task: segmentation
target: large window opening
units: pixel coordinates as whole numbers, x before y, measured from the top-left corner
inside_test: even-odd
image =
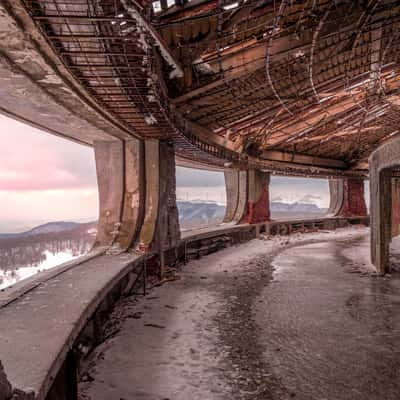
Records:
[[[181,230],[187,230],[221,224],[225,214],[226,202],[226,196],[224,176],[223,172],[203,170],[183,167],[177,167],[176,170],[177,183],[176,187],[177,195],[177,203]]]
[[[275,176],[271,176],[270,189],[270,200],[271,218],[278,220],[308,218],[318,218],[325,215],[329,206],[330,196],[328,179]]]
[[[98,214],[98,195],[95,168],[94,152],[92,148],[83,146],[49,134],[1,115],[0,124],[2,132],[0,152],[0,290],[44,270],[54,267],[83,255],[90,250],[95,239]]]

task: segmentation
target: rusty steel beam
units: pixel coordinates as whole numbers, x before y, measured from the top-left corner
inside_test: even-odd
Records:
[[[119,64],[121,65],[105,64],[74,64],[72,65],[68,65],[69,68],[74,69],[90,68],[91,69],[93,68],[110,69],[138,70],[143,71],[145,70],[145,67],[140,67],[127,65]]]
[[[60,49],[59,54],[63,55],[80,56],[82,55],[87,56],[94,56],[98,57],[111,56],[118,56],[139,57],[144,57],[147,55],[143,53],[122,52],[108,51],[107,52],[101,51],[70,50],[61,50]]]
[[[84,39],[93,40],[91,39],[98,40],[114,40],[133,39],[133,37],[131,36],[125,35],[127,36],[121,35],[102,35],[90,34],[72,33],[70,34],[49,34],[46,36],[50,39],[59,39],[67,41],[79,39],[81,40]]]
[[[44,15],[32,15],[32,19],[36,21],[61,20],[77,21],[100,22],[131,22],[136,23],[136,20],[130,17],[121,17],[115,16],[111,17],[107,16],[91,16],[83,15],[61,14],[57,15],[57,14],[48,14]]]

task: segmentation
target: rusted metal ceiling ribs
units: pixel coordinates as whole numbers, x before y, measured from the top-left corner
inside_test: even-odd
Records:
[[[242,165],[252,162],[265,163],[262,154],[282,154],[271,162],[287,163],[287,154],[293,154],[292,160],[313,160],[340,170],[357,168],[375,147],[393,135],[400,116],[400,79],[398,66],[400,50],[400,4],[393,0],[372,0],[366,3],[343,0],[300,1],[228,0],[152,0],[23,0],[27,10],[58,56],[80,84],[101,107],[116,116],[121,123],[142,138],[156,137],[173,140],[182,157],[196,158],[219,167],[229,164]]]

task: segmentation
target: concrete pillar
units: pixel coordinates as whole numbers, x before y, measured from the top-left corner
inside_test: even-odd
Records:
[[[329,207],[327,212],[328,216],[337,216],[342,208],[344,197],[343,189],[344,189],[343,179],[329,179],[330,202]]]
[[[400,235],[400,178],[392,178],[391,190],[392,194],[392,204],[391,225],[391,236],[394,237]]]
[[[227,207],[224,222],[253,223],[265,222],[270,220],[269,189],[269,173],[264,172],[257,170],[240,171],[234,170],[225,171],[225,179],[227,199]]]
[[[243,218],[245,214],[247,205],[248,187],[248,175],[247,171],[229,170],[224,172],[225,180],[226,194],[227,202],[225,215],[224,222],[240,222]]]
[[[364,180],[360,178],[348,178],[342,178],[332,179],[329,181],[330,197],[330,203],[328,211],[329,216],[349,217],[358,216],[367,216],[367,211],[364,194]]]
[[[248,197],[246,214],[243,219],[243,222],[252,224],[257,223],[265,222],[270,220],[270,213],[269,190],[270,175],[269,173],[256,170],[248,170]]]
[[[145,154],[144,158],[145,170],[146,191],[145,200],[145,215],[143,225],[141,229],[139,241],[139,249],[145,252],[154,251],[156,252],[163,251],[176,245],[180,239],[180,232],[178,212],[176,201],[176,184],[175,155],[173,145],[166,142],[151,139],[145,141]]]
[[[226,209],[224,218],[223,222],[232,222],[235,216],[238,204],[239,198],[239,170],[228,170],[224,172],[226,195]]]
[[[399,183],[397,178],[392,178],[394,170],[397,170],[400,164],[400,138],[397,136],[392,139],[384,143],[371,154],[369,158],[370,194],[370,215],[371,237],[371,261],[375,266],[378,273],[383,275],[390,270],[389,259],[389,248],[392,235],[396,234],[398,230],[398,225]]]
[[[143,144],[137,140],[127,141],[95,142],[94,145],[99,195],[99,211],[98,232],[95,246],[111,246],[124,249],[134,246],[143,217],[143,201],[144,197],[143,174]]]
[[[392,204],[391,169],[386,169],[380,170],[370,163],[370,214],[371,236],[371,259],[376,268],[378,273],[382,275],[389,271],[389,248],[392,232],[391,224]]]
[[[234,217],[234,222],[240,223],[243,219],[245,215],[247,209],[248,197],[248,171],[242,170],[238,172],[238,198],[237,205]]]
[[[176,202],[176,192],[175,159],[173,145],[153,139],[142,142],[135,140],[127,141],[98,142],[94,143],[99,194],[99,213],[98,232],[95,246],[111,246],[119,249],[138,248],[144,252],[152,251],[157,252],[167,249],[176,245],[180,238],[180,233],[178,213]]]

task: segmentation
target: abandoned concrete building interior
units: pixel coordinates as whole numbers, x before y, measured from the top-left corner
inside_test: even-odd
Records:
[[[45,131],[93,148],[96,163],[100,209],[95,247],[88,255],[0,291],[0,400],[189,400],[240,399],[397,400],[400,395],[400,279],[396,271],[400,265],[400,106],[400,2],[388,0],[4,0],[0,1],[0,113]],[[226,215],[221,225],[181,233],[176,202],[176,165],[224,172],[226,190]],[[280,221],[270,219],[270,174],[329,179],[330,201],[328,213],[324,218]],[[368,203],[363,195],[366,184],[370,187]]]

